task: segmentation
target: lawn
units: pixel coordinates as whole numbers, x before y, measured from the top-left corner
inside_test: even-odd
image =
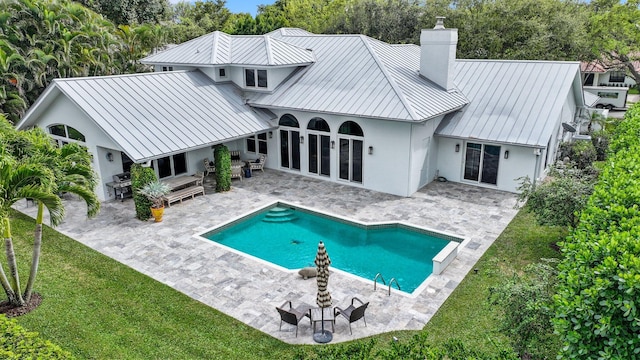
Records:
[[[36,311],[18,318],[20,324],[50,340],[82,359],[151,359],[155,358],[192,359],[257,359],[292,358],[301,352],[313,353],[312,347],[288,345],[229,317],[50,229],[45,228],[42,258],[36,290],[43,295],[43,303]],[[559,256],[550,245],[564,237],[565,230],[536,226],[533,217],[522,210],[477,264],[478,274],[473,272],[465,278],[423,331],[427,332],[429,342],[437,346],[452,337],[460,338],[469,346],[489,352],[495,350],[494,343],[506,344],[507,340],[499,331],[499,313],[485,302],[489,288],[538,258]],[[26,277],[30,254],[33,229],[33,220],[21,214],[15,214],[12,225],[22,273]],[[402,340],[415,335],[415,330],[377,335],[378,347],[387,347],[393,335]]]

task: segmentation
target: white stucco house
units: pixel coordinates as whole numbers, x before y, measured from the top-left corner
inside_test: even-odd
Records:
[[[117,76],[55,79],[17,125],[20,129],[39,125],[59,141],[78,141],[87,147],[102,181],[97,192],[102,200],[113,198],[105,184],[112,181],[112,175],[126,171],[133,162],[150,164],[161,179],[203,170],[203,158],[213,159],[212,146],[222,143],[249,159],[267,154],[266,168],[408,197],[439,176],[451,181],[516,192],[519,177],[542,178],[548,165],[554,161],[559,143],[565,135],[562,123],[574,124],[585,105],[579,62],[468,60],[456,60],[457,29],[446,29],[440,24],[433,29],[421,31],[421,45],[392,45],[361,35],[315,35],[299,29],[285,28],[261,36],[235,36],[216,31],[140,60],[156,69],[151,73]]]

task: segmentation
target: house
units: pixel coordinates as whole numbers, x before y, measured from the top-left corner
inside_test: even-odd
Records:
[[[54,80],[17,126],[21,128],[41,126],[60,142],[76,141],[86,146],[93,156],[94,165],[101,178],[98,194],[103,201],[114,197],[107,186],[113,175],[127,170],[133,162],[152,166],[161,179],[202,170],[203,159],[213,157],[212,146],[220,143],[240,152],[245,160],[267,155],[266,168],[408,197],[433,180],[445,180],[516,192],[521,176],[540,179],[555,158],[559,143],[569,137],[563,124],[576,124],[585,106],[579,62],[469,60],[456,60],[457,29],[445,29],[440,20],[435,29],[421,30],[421,45],[392,45],[361,35],[316,35],[300,29],[283,28],[261,36],[239,36],[213,32],[140,60],[156,69],[154,73]]]
[[[581,68],[584,90],[589,93],[599,97],[594,106],[598,108],[615,109],[625,109],[628,90],[636,85],[635,79],[627,74],[627,68],[620,63],[599,61],[581,62]],[[640,61],[633,61],[632,64],[636,72],[640,71]]]

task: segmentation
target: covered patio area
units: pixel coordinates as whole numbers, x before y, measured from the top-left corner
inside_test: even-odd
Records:
[[[268,169],[240,182],[234,179],[231,192],[215,193],[212,175],[205,179],[206,195],[190,199],[166,209],[163,223],[142,222],[134,218],[133,200],[104,202],[98,218],[86,220],[83,202],[71,199],[66,200],[67,217],[57,230],[98,251],[127,265],[191,297],[270,335],[289,343],[312,344],[312,328],[306,318],[302,321],[296,338],[294,328],[285,324],[279,332],[280,318],[275,308],[290,299],[294,306],[302,302],[315,305],[316,280],[304,280],[294,271],[282,271],[264,262],[254,260],[193,237],[204,230],[279,200],[366,222],[397,220],[462,236],[469,239],[454,262],[440,275],[431,277],[427,286],[418,294],[411,296],[393,292],[388,297],[386,286],[380,286],[374,291],[372,278],[366,281],[337,272],[332,272],[329,284],[334,306],[346,307],[354,296],[371,303],[366,313],[366,328],[362,322],[352,323],[353,335],[349,334],[349,323],[343,318],[336,319],[333,342],[346,341],[394,330],[417,330],[423,327],[515,215],[515,194],[459,184],[434,182],[410,197],[404,198]],[[37,208],[21,202],[17,209],[33,216]]]

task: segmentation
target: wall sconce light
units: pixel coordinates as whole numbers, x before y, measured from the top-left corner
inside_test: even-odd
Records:
[[[113,154],[110,152],[109,151],[106,155],[106,157],[109,162],[113,162],[114,161]]]
[[[371,155],[373,154],[373,146],[369,146],[368,149],[368,154]]]
[[[334,149],[335,147],[335,141],[332,140],[331,143],[331,149]]]
[[[508,159],[509,155],[509,151],[507,149],[504,153],[504,159]]]
[[[274,132],[270,131],[268,133],[269,138],[273,138],[273,133]]]
[[[460,150],[460,144],[456,144],[455,147],[455,152],[459,152]]]
[[[303,144],[304,144],[304,136],[300,136],[300,143]]]

